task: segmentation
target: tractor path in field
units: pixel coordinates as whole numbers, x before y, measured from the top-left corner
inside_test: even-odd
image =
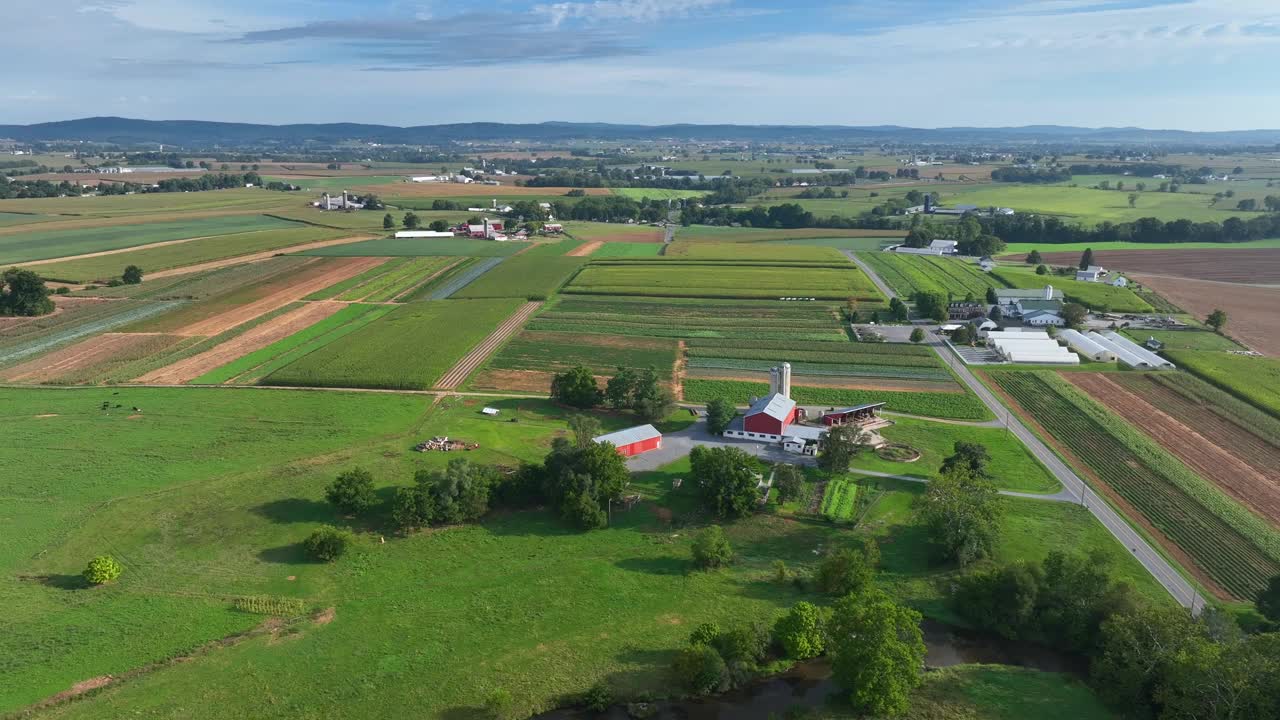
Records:
[[[343,238],[310,242],[276,249],[205,262],[148,273],[144,274],[144,281],[210,270],[240,264],[265,260],[278,255],[292,253],[373,239],[374,235],[357,235]]]
[[[605,244],[603,240],[595,240],[584,243],[564,254],[569,257],[585,257],[590,255]]]
[[[311,302],[259,325],[206,351],[145,374],[136,380],[140,383],[157,383],[179,385],[187,382],[250,353],[274,343],[321,321],[346,307],[345,303],[329,302]]]
[[[306,296],[366,271],[385,261],[385,258],[371,257],[338,259],[333,268],[254,301],[196,322],[177,330],[175,334],[186,336],[214,336],[288,304],[300,300]]]
[[[435,384],[438,388],[451,390],[457,387],[489,357],[497,348],[522,327],[531,315],[543,306],[543,302],[527,302],[466,355]]]
[[[1145,538],[1101,495],[1093,490],[1050,448],[985,385],[976,377],[966,364],[959,359],[936,333],[936,328],[931,328],[926,334],[926,341],[963,383],[969,387],[998,418],[1003,417],[1005,427],[1026,446],[1031,453],[1061,484],[1064,492],[1071,494],[1073,502],[1081,502],[1117,540],[1130,550],[1133,556],[1170,594],[1178,603],[1196,612],[1205,607],[1205,600],[1191,583],[1184,578],[1163,555],[1157,552]]]
[[[842,250],[840,251],[862,270],[879,290],[889,299],[897,297],[897,293],[893,291],[891,287],[866,263],[858,257],[854,251],[850,250]]]

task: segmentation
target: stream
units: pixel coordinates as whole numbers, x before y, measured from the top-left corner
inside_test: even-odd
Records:
[[[829,696],[840,691],[832,679],[829,661],[821,658],[800,663],[786,672],[716,696],[694,700],[655,702],[656,712],[648,717],[658,720],[767,720],[781,716],[793,706],[822,707]],[[995,635],[958,628],[926,619],[921,626],[927,649],[925,665],[936,668],[965,664],[1001,664],[1083,676],[1088,666],[1083,659],[1034,645],[1006,640]],[[562,709],[535,716],[535,720],[629,720],[625,706],[615,706],[605,713],[595,713],[580,709]]]

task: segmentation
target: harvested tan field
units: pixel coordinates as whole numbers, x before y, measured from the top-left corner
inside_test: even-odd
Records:
[[[239,264],[264,260],[283,254],[300,252],[334,245],[347,244],[372,239],[373,235],[359,235],[343,238],[311,242],[273,250],[221,259],[182,267],[148,273],[144,277],[144,281],[157,279],[196,272],[206,271]]]
[[[330,316],[345,307],[345,303],[331,302],[310,302],[299,308],[268,321],[208,350],[137,378],[138,383],[180,384],[187,382],[242,356],[278,341]]]
[[[379,193],[386,196],[415,197],[473,197],[534,195],[553,196],[563,196],[574,188],[566,187],[530,187],[510,185],[493,186],[471,183],[467,184],[453,183],[402,183],[404,184],[366,186],[352,188],[357,192],[365,191]],[[587,195],[611,195],[611,188],[585,188]]]
[[[1216,309],[1223,309],[1229,316],[1226,334],[1260,352],[1274,356],[1280,356],[1280,294],[1280,288],[1265,288],[1210,281],[1135,274],[1133,278],[1147,286],[1193,315],[1203,318]]]
[[[1280,284],[1280,248],[1232,249],[1227,245],[1220,249],[1119,250],[1094,250],[1094,262],[1110,269],[1224,282],[1255,284]],[[1042,252],[1041,256],[1046,263],[1054,265],[1075,265],[1080,259],[1079,252]],[[1010,256],[1009,261],[1022,262],[1025,256]]]
[[[259,299],[186,326],[175,333],[184,336],[214,336],[266,313],[298,300],[312,293],[344,280],[385,262],[385,258],[361,257],[357,258],[340,258],[337,262],[324,264],[319,272],[303,270],[288,280],[294,281],[287,287]]]
[[[649,232],[624,231],[614,232],[590,232],[589,237],[590,241],[609,242],[650,243],[663,243],[665,236],[663,229],[659,228],[654,228]]]
[[[109,365],[134,360],[172,345],[180,339],[176,336],[159,334],[105,333],[14,366],[0,373],[0,379],[13,382],[36,383],[62,382],[69,384],[87,381],[94,372]]]
[[[571,250],[565,256],[578,257],[584,257],[592,254],[600,247],[604,244],[604,240],[593,240]]]

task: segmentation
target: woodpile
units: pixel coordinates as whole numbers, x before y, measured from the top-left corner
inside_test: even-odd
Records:
[[[419,452],[442,451],[446,452],[458,450],[469,451],[480,448],[479,443],[469,443],[465,441],[450,438],[446,436],[438,436],[431,439],[417,444],[414,449]]]

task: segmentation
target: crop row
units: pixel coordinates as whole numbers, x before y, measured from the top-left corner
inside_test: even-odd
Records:
[[[649,325],[620,323],[566,323],[535,318],[528,326],[530,330],[543,331],[576,332],[647,337],[674,338],[719,338],[743,340],[774,340],[828,342],[847,342],[847,336],[837,330],[823,332],[815,330],[811,331],[763,330],[728,327],[678,328],[659,323]]]
[[[834,521],[853,519],[858,491],[857,481],[848,477],[837,477],[827,483],[820,507],[820,514]]]
[[[852,355],[885,354],[883,355],[926,357],[936,360],[936,355],[927,347],[913,345],[882,343],[847,343],[839,346],[824,346],[820,349],[824,352]],[[740,343],[711,339],[690,341],[688,345],[692,348],[744,348]],[[794,346],[784,343],[759,342],[744,347],[762,350],[790,350]]]
[[[1145,378],[1152,382],[1180,395],[1198,406],[1202,406],[1231,423],[1241,431],[1252,434],[1275,447],[1280,447],[1280,420],[1224,391],[1187,373],[1162,373],[1145,374]]]
[[[557,291],[585,262],[585,258],[531,255],[526,253],[508,259],[453,295],[460,298],[509,297],[525,298],[546,297]]]
[[[949,372],[942,368],[911,368],[882,365],[843,365],[800,363],[790,363],[794,374],[827,377],[876,377],[933,380],[951,380]],[[767,371],[777,363],[776,362],[730,358],[704,357],[693,357],[688,359],[688,366],[692,368]]]
[[[681,327],[695,327],[713,325],[718,327],[805,328],[831,328],[839,326],[831,317],[817,316],[803,319],[785,318],[743,318],[731,316],[693,316],[656,318],[642,315],[564,312],[552,310],[541,314],[544,319],[560,322],[577,322],[587,324],[599,322],[646,324],[660,323],[665,325]]]
[[[826,345],[811,349],[793,349],[789,348],[759,349],[752,347],[711,347],[695,346],[686,348],[686,355],[691,358],[701,357],[775,361],[782,359],[792,362],[841,365],[846,364],[875,365],[926,368],[940,368],[941,364],[936,358],[927,356],[869,353],[825,352]]]
[[[556,305],[556,310],[568,312],[597,313],[677,317],[700,316],[722,317],[726,315],[742,318],[805,318],[817,316],[836,318],[840,305],[828,302],[799,302],[723,300],[711,299],[611,297],[606,296],[576,296],[560,298]]]
[[[650,367],[665,374],[670,372],[676,360],[676,342],[666,339],[636,339],[632,342],[617,342],[614,338],[584,333],[554,333],[524,332],[506,344],[487,366],[495,369],[537,370],[582,365],[599,370],[612,370],[619,366],[644,369]]]
[[[875,301],[881,298],[868,278],[854,266],[843,268],[805,268],[732,265],[723,267],[690,266],[681,262],[677,264],[634,266],[622,264],[589,266],[577,275],[566,291],[585,293],[651,296],[749,298],[816,297],[843,300],[851,296]]]
[[[308,295],[303,299],[312,301],[330,299],[364,286],[372,280],[403,266],[410,261],[410,258],[393,258],[365,271],[322,289]]]
[[[121,300],[100,303],[101,307],[88,309],[82,314],[54,315],[26,322],[13,330],[21,332],[0,339],[0,364],[12,363],[78,340],[162,313],[183,303],[177,301],[157,302]]]
[[[1150,524],[1188,554],[1215,582],[1239,600],[1252,598],[1280,568],[1280,545],[1265,524],[1189,471],[1154,443],[1060,380],[1053,382],[1033,372],[998,372],[991,376],[1046,430],[1092,470],[1095,475],[1144,516]]]
[[[1184,351],[1171,351],[1166,354],[1176,364],[1208,382],[1280,419],[1280,360],[1273,358],[1243,356],[1220,352]]]
[[[850,389],[792,385],[792,396],[797,402],[808,405],[841,406],[884,401],[888,410],[908,414],[960,420],[985,420],[991,417],[989,410],[973,395],[969,393]],[[752,397],[758,397],[768,393],[768,384],[745,381],[690,378],[684,381],[684,399],[693,402],[706,402],[716,398],[721,398],[741,404]]]

